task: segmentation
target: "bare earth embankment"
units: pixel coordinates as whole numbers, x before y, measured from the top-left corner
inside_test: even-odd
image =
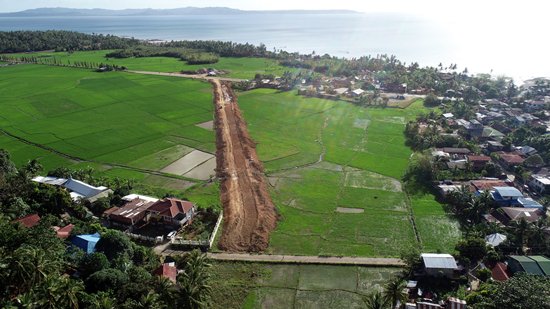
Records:
[[[217,148],[217,174],[221,181],[221,199],[224,210],[224,219],[223,232],[219,244],[220,249],[232,252],[257,252],[264,251],[268,245],[270,232],[276,227],[277,216],[274,205],[269,195],[265,178],[263,172],[263,167],[256,154],[255,144],[250,137],[238,106],[236,98],[228,83],[217,80],[211,80],[214,87],[215,121]]]

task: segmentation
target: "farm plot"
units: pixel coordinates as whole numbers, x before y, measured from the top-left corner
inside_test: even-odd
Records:
[[[212,120],[212,99],[210,85],[199,81],[118,73],[97,73],[86,70],[35,65],[18,65],[0,68],[0,128],[16,136],[83,160],[108,164],[120,164],[133,167],[159,171],[168,164],[194,149],[211,152],[215,149],[215,137],[213,132],[194,125]],[[28,152],[17,152],[17,147],[13,142],[4,147],[15,150],[14,158],[19,162],[43,156]],[[66,161],[46,155],[45,162],[48,168],[66,165]],[[204,178],[201,173],[196,173],[197,178]]]
[[[36,57],[53,59],[64,64],[73,64],[76,62],[86,62],[98,64],[102,63],[114,65],[124,66],[131,70],[135,70],[159,72],[179,72],[183,70],[189,71],[201,69],[206,67],[229,72],[223,76],[246,79],[253,79],[256,74],[272,74],[280,77],[286,71],[295,71],[295,69],[280,66],[276,60],[263,58],[243,58],[221,57],[217,63],[204,65],[188,65],[187,63],[176,58],[162,57],[120,58],[107,58],[104,56],[113,50],[101,50],[99,51],[81,51],[69,53],[65,52],[41,52],[31,54]],[[29,54],[10,54],[11,57],[24,56],[29,57]]]
[[[380,290],[386,281],[393,275],[401,270],[397,268],[376,268],[349,266],[293,265],[229,263],[215,263],[214,270],[216,285],[220,285],[214,297],[214,302],[219,308],[228,307],[257,308],[365,308],[363,297],[374,290]],[[253,277],[246,277],[253,273]],[[225,277],[232,280],[223,280]],[[243,304],[244,296],[247,296]]]
[[[408,165],[411,151],[406,145],[403,133],[406,122],[424,110],[420,101],[404,109],[366,109],[342,102],[300,97],[292,92],[280,93],[270,90],[255,90],[240,94],[239,101],[253,139],[258,143],[257,151],[267,170],[271,186],[271,193],[281,216],[277,229],[272,234],[270,241],[270,251],[276,253],[376,256],[397,256],[404,246],[416,242],[409,210],[411,206],[400,181]],[[454,222],[448,221],[431,222],[424,216],[422,233],[430,234],[429,229],[454,230]],[[453,241],[426,236],[426,248],[445,247]],[[439,211],[443,212],[440,205],[435,204]]]

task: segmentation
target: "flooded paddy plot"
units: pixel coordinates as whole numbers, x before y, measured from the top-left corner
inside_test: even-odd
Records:
[[[214,155],[197,150],[194,150],[162,169],[161,172],[169,173],[179,175],[183,175],[189,172],[198,166],[214,158]]]
[[[214,123],[212,119],[211,121],[204,122],[202,123],[196,124],[196,126],[207,130],[213,131],[214,127]]]

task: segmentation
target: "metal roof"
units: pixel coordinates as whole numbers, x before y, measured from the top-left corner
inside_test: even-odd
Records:
[[[523,197],[523,194],[517,189],[513,187],[505,186],[507,187],[494,187],[494,190],[497,191],[500,196],[504,198],[505,197]]]
[[[508,238],[504,235],[499,233],[495,233],[485,237],[486,243],[494,247],[498,246],[499,245],[507,239]]]
[[[426,253],[422,253],[421,256],[424,262],[425,268],[446,269],[458,269],[457,263],[452,255],[448,254],[440,254]]]
[[[543,205],[542,205],[536,201],[531,198],[527,198],[522,197],[518,198],[518,202],[525,208],[543,208]]]
[[[521,266],[521,267],[526,273],[540,275],[544,275],[544,272],[536,261],[526,256],[510,256],[509,258],[517,261]]]
[[[530,256],[528,257],[535,261],[536,261],[538,265],[543,271],[546,274],[544,275],[550,276],[550,259],[547,258],[543,256]]]

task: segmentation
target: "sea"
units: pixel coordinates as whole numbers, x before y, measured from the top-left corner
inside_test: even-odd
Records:
[[[422,66],[432,66],[456,64],[460,70],[467,68],[469,73],[488,73],[513,77],[517,82],[535,77],[550,76],[550,67],[545,49],[541,47],[534,35],[520,33],[516,30],[504,28],[496,29],[484,24],[471,25],[463,19],[453,21],[393,13],[337,14],[262,13],[258,14],[225,15],[144,16],[6,17],[0,17],[0,31],[23,30],[69,30],[87,33],[110,34],[141,39],[160,40],[218,40],[257,44],[263,43],[271,50],[284,50],[292,52],[323,54],[351,58],[369,55],[374,56],[382,54],[395,55],[398,59],[407,63],[417,62]],[[515,38],[509,37],[510,31],[514,31]]]

